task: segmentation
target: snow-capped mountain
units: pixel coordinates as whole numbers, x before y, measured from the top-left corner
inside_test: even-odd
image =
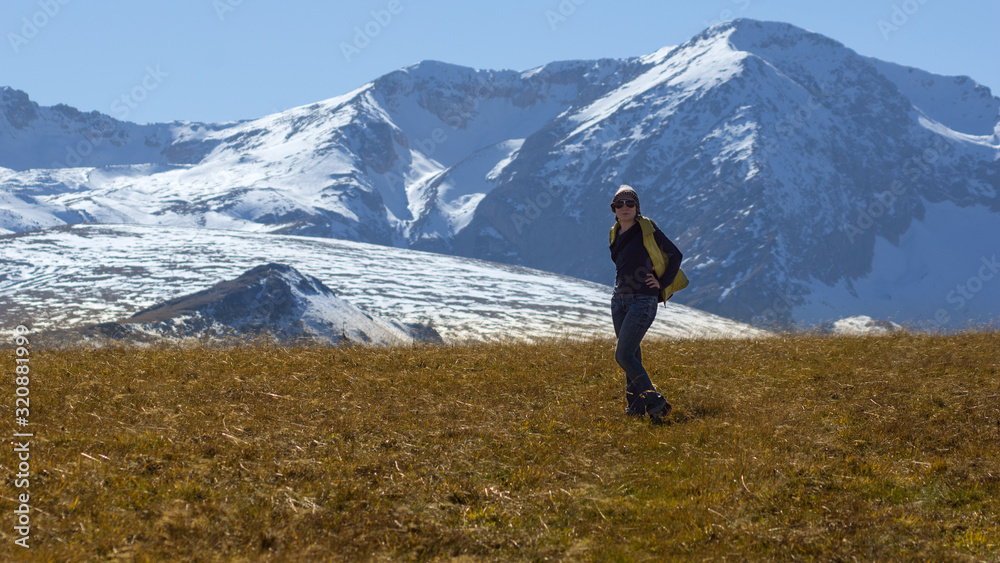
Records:
[[[51,107],[41,107],[29,99],[26,93],[5,87],[0,89],[0,119],[2,166],[16,170],[82,168],[89,169],[115,165],[143,165],[147,164],[176,165],[194,164],[202,160],[211,144],[199,142],[207,131],[224,128],[231,124],[208,125],[179,123],[167,124],[137,124],[121,121],[95,111],[84,113],[62,104]]]
[[[838,320],[825,327],[826,331],[834,335],[847,336],[880,336],[892,334],[904,330],[903,327],[895,323],[873,319],[870,317],[861,315]]]
[[[440,337],[431,328],[402,326],[372,316],[337,296],[317,278],[302,274],[288,265],[271,263],[252,268],[233,280],[222,281],[205,290],[172,299],[141,311],[117,322],[100,324],[90,329],[115,338],[151,339],[220,339],[254,337],[266,337],[282,342],[309,341],[335,345],[350,343],[382,345],[411,344],[418,341],[440,341]]]
[[[1000,283],[992,283],[1000,227],[1000,100],[970,78],[941,76],[865,57],[833,40],[783,23],[738,20],[713,26],[686,43],[634,59],[558,62],[525,72],[476,70],[435,62],[423,62],[389,74],[344,95],[252,121],[224,124],[130,124],[60,106],[42,109],[8,88],[0,101],[0,227],[13,232],[86,221],[204,227],[336,238],[426,250],[528,266],[601,282],[614,279],[605,243],[612,216],[606,206],[618,184],[629,183],[640,192],[642,207],[681,248],[692,286],[676,296],[680,302],[744,321],[813,323],[860,314],[939,326],[986,319],[1000,312]]]
[[[294,332],[299,321],[321,334],[332,321],[334,333],[345,329],[336,320],[346,318],[341,301],[420,340],[434,340],[438,334],[445,343],[512,340],[527,341],[561,337],[612,338],[609,287],[553,273],[459,257],[333,239],[176,227],[90,224],[58,227],[0,236],[0,327],[30,326],[33,330],[70,329],[88,324],[122,321],[140,325],[189,317],[189,311],[204,311],[203,322],[242,328],[257,324]],[[659,308],[650,336],[664,338],[761,337],[767,333],[749,326],[671,302]],[[301,278],[284,270],[267,283],[259,281],[275,268],[250,269],[275,262],[301,273]],[[180,337],[188,327],[198,331],[204,328],[197,320],[171,323]],[[218,305],[220,294],[237,296],[235,304]],[[277,301],[288,305],[287,310],[264,314]],[[266,299],[259,291],[277,287]],[[364,324],[352,316],[352,327]],[[376,328],[365,328],[364,332],[374,336]]]

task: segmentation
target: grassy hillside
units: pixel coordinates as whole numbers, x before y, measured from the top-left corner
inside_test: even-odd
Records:
[[[32,554],[36,560],[161,559],[288,560],[568,560],[593,561],[698,560],[999,560],[1000,545],[1000,335],[968,334],[959,336],[860,338],[790,336],[758,341],[699,341],[648,343],[643,352],[653,380],[675,408],[669,423],[657,426],[623,416],[623,376],[613,360],[613,342],[394,349],[271,347],[33,351],[31,363]],[[5,512],[0,560],[29,553],[12,542],[14,454],[2,454]]]

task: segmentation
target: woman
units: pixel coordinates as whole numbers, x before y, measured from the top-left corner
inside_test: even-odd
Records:
[[[615,358],[626,374],[626,414],[638,417],[648,414],[653,422],[659,422],[671,412],[671,406],[655,389],[642,363],[640,343],[655,317],[658,303],[661,299],[661,288],[670,287],[678,273],[682,256],[676,246],[648,219],[641,215],[638,194],[629,186],[623,184],[613,197],[611,206],[617,220],[610,233],[610,253],[616,267],[615,287],[611,305],[613,322],[617,338]],[[644,235],[644,230],[652,240],[666,258],[666,267],[661,275],[655,275],[653,263]]]

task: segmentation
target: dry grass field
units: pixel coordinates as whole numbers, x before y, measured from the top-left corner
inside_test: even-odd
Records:
[[[675,407],[667,424],[655,425],[623,416],[623,375],[613,361],[613,341],[418,347],[397,349],[253,346],[34,350],[31,357],[31,548],[13,545],[16,458],[9,448],[2,456],[4,510],[0,558],[45,561],[137,560],[314,561],[701,561],[1000,561],[1000,334],[971,333],[954,336],[831,337],[791,335],[756,341],[647,342],[643,352],[654,382]],[[14,415],[13,386],[8,383],[4,412]]]

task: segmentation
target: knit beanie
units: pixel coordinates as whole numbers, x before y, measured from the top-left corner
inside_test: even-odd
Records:
[[[636,214],[641,215],[638,195],[632,187],[623,184],[614,195],[612,200],[612,204],[620,200],[633,200],[636,204]]]

